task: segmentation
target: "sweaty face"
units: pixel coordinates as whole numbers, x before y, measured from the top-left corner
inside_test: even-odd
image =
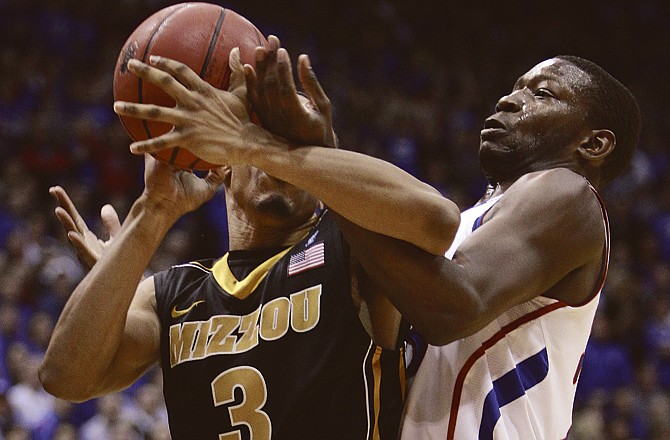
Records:
[[[585,106],[581,105],[579,99],[579,90],[590,82],[588,75],[569,62],[559,59],[550,59],[537,65],[517,80],[511,93],[503,97],[498,101],[495,114],[488,118],[481,133],[479,156],[480,164],[488,178],[496,182],[514,179],[527,172],[567,165],[574,160],[574,152],[579,145],[579,141],[586,129]]]
[[[244,211],[246,217],[251,219],[260,225],[271,226],[297,226],[308,220],[314,212],[318,202],[312,195],[285,182],[277,179],[256,168],[248,166],[234,166],[232,170],[230,187],[226,189],[235,201],[236,208]]]

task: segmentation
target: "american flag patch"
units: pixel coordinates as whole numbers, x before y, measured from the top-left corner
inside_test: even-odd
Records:
[[[324,253],[324,242],[320,242],[304,250],[291,256],[289,260],[288,269],[288,276],[291,276],[313,268],[319,267],[325,264]]]

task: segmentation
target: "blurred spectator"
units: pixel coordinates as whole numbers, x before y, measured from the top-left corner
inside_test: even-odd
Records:
[[[651,308],[651,315],[645,327],[646,342],[648,349],[650,360],[655,366],[658,373],[660,385],[666,389],[670,389],[670,290],[657,296]]]
[[[550,8],[532,0],[519,0],[512,9],[507,3],[402,2],[389,0],[368,2],[228,1],[221,3],[252,19],[262,31],[279,35],[291,54],[308,53],[333,103],[335,127],[343,147],[388,159],[431,184],[463,207],[473,204],[486,183],[481,177],[476,159],[480,128],[507,86],[528,65],[562,52],[591,58],[631,86],[640,102],[645,126],[631,170],[603,193],[611,219],[612,253],[608,279],[584,359],[570,439],[614,439],[664,440],[670,438],[670,152],[670,84],[648,80],[666,75],[670,62],[654,48],[670,46],[670,6],[662,0],[581,2],[579,10]],[[98,214],[103,203],[112,203],[123,219],[142,186],[142,160],[128,153],[129,139],[112,110],[112,77],[118,51],[133,28],[152,13],[178,1],[166,0],[105,1],[35,0],[0,0],[0,331],[0,440],[19,439],[129,438],[168,439],[159,385],[151,374],[132,388],[111,398],[75,405],[51,402],[28,375],[29,365],[44,351],[51,328],[73,288],[85,273],[54,217],[48,186],[64,185],[91,229],[106,239]],[[175,226],[150,266],[153,272],[190,259],[194,254],[218,256],[227,250],[224,197],[219,197]],[[28,427],[42,410],[46,414],[41,431]],[[34,398],[34,406],[10,404],[10,389],[17,403]],[[551,14],[551,23],[535,17]]]
[[[576,402],[587,402],[595,391],[604,391],[606,395],[611,395],[620,389],[632,384],[634,376],[633,364],[626,346],[612,339],[612,329],[610,319],[603,310],[599,309],[595,317],[592,329],[592,333],[584,355],[582,371],[579,377],[579,384],[576,396]]]
[[[124,397],[120,392],[103,396],[97,399],[98,412],[81,426],[79,433],[81,440],[114,440],[118,438],[132,440],[139,438],[139,434],[132,424],[132,416],[125,406]],[[137,436],[120,437],[116,436],[121,434],[128,435],[133,434],[137,434]]]
[[[10,387],[7,393],[7,398],[13,413],[16,419],[16,424],[25,429],[34,437],[49,424],[55,411],[55,398],[46,392],[42,387],[38,379],[38,371],[41,361],[41,357],[34,355],[27,355],[24,361],[22,362],[18,371],[18,383]]]

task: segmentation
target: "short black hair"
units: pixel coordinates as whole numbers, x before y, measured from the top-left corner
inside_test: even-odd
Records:
[[[594,62],[572,55],[561,55],[554,58],[567,61],[588,75],[591,80],[590,84],[580,91],[586,100],[587,114],[587,120],[597,128],[609,129],[616,135],[616,145],[611,154],[606,158],[601,167],[600,183],[603,187],[625,171],[630,164],[640,136],[641,119],[639,106],[634,96],[623,84]]]

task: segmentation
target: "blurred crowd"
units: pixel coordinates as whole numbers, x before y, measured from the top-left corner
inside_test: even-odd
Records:
[[[385,158],[439,189],[464,209],[476,201],[486,185],[477,165],[478,132],[497,101],[528,68],[549,56],[569,53],[594,60],[623,81],[636,94],[643,112],[643,134],[632,168],[604,192],[611,221],[613,243],[609,275],[587,350],[577,393],[571,440],[658,440],[670,438],[670,165],[670,82],[665,80],[670,61],[652,48],[670,47],[670,6],[661,0],[581,2],[578,8],[549,8],[531,0],[461,5],[427,1],[403,2],[390,0],[321,2],[233,0],[219,3],[248,17],[266,34],[277,34],[296,60],[298,53],[307,53],[334,106],[335,123],[342,147]],[[98,214],[103,204],[111,203],[123,218],[142,188],[142,160],[128,153],[129,139],[112,110],[112,76],[118,53],[128,35],[146,16],[176,1],[148,0],[0,0],[0,440],[39,439],[169,439],[159,369],[155,368],[127,391],[79,404],[64,402],[44,393],[35,374],[65,300],[86,271],[70,247],[54,214],[47,188],[57,184],[65,187],[91,228],[106,239]],[[224,197],[218,196],[199,211],[182,219],[171,231],[148,270],[154,272],[191,259],[219,256],[227,249]]]

